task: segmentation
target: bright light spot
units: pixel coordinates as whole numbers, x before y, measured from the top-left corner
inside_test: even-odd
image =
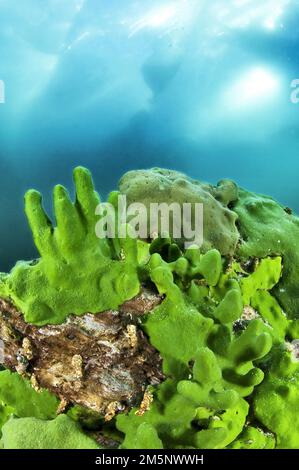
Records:
[[[134,23],[131,27],[131,31],[130,36],[132,36],[141,30],[145,28],[158,28],[168,24],[170,22],[176,18],[178,11],[178,5],[171,4],[168,4],[152,10],[140,19]]]
[[[265,28],[270,30],[274,30],[278,21],[282,15],[283,13],[283,9],[280,7],[278,7],[272,11],[270,16],[267,17],[264,22],[264,26]]]
[[[275,29],[275,20],[273,18],[269,18],[265,20],[264,25],[266,29],[273,30]]]
[[[262,67],[257,67],[250,70],[243,75],[225,94],[225,102],[227,106],[233,109],[237,109],[259,105],[273,97],[277,94],[280,86],[280,80],[273,72]]]
[[[154,12],[150,13],[147,19],[147,24],[150,26],[155,27],[159,27],[163,25],[168,22],[171,18],[173,18],[176,12],[176,9],[174,5],[165,5],[165,6],[153,11]]]
[[[274,30],[278,25],[279,21],[285,10],[290,5],[290,0],[239,0],[234,0],[223,2],[223,0],[215,0],[211,9],[213,15],[213,19],[230,28],[234,28],[239,29],[246,28],[252,25],[259,25],[269,30]]]

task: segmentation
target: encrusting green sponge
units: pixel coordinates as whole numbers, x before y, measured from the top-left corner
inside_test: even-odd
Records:
[[[4,449],[99,449],[100,447],[93,439],[85,435],[74,421],[65,415],[60,415],[52,421],[44,421],[34,418],[11,419],[2,427],[2,439],[0,443]]]

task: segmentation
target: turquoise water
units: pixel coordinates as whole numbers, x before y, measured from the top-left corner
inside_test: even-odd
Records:
[[[0,212],[1,216],[0,271],[8,270],[17,260],[31,258],[35,253],[23,212],[23,193],[31,186],[44,192],[46,207],[51,208],[51,187],[59,182],[71,187],[71,170],[77,164],[88,166],[93,172],[97,188],[103,196],[116,187],[119,177],[128,169],[161,166],[181,170],[196,178],[212,182],[227,177],[252,190],[272,195],[299,213],[298,181],[299,169],[299,104],[291,103],[291,82],[299,76],[298,42],[299,34],[299,2],[282,0],[263,1],[253,0],[202,1],[196,0],[149,1],[119,0],[0,0],[0,84],[0,103],[0,134]]]

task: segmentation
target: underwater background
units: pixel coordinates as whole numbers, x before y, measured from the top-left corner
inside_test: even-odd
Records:
[[[93,173],[96,186],[103,198],[115,188],[120,177],[126,170],[161,166],[182,171],[194,178],[215,183],[220,179],[231,178],[248,189],[271,195],[299,213],[298,181],[299,169],[299,105],[291,101],[292,82],[299,77],[299,2],[295,0],[139,0],[0,0],[0,78],[4,95],[0,107],[0,271],[8,271],[18,259],[29,259],[36,256],[23,211],[23,193],[32,187],[43,192],[47,209],[51,209],[51,188],[58,182],[72,189],[72,168],[77,165],[87,166]]]

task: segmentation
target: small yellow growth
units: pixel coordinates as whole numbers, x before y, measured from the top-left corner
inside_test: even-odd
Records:
[[[68,404],[68,402],[63,396],[61,400],[61,401],[57,409],[56,414],[58,415],[64,412]]]
[[[138,340],[136,326],[131,324],[127,326],[127,331],[129,338],[130,344],[132,348],[136,348],[137,344],[138,344]]]
[[[255,309],[254,309],[250,306],[249,305],[245,305],[243,311],[243,313],[241,319],[245,321],[250,321],[259,317],[259,316]]]
[[[114,401],[114,402],[109,403],[109,405],[107,406],[105,415],[104,420],[107,422],[112,420],[121,406],[121,405],[118,401]]]
[[[74,375],[77,379],[81,379],[83,375],[82,367],[83,363],[83,360],[81,355],[80,355],[77,354],[72,357],[72,366],[74,370]]]
[[[28,366],[30,360],[33,359],[33,355],[32,346],[29,339],[25,337],[22,342],[22,346],[19,350],[17,356],[17,360],[18,364],[15,369],[19,375],[24,376],[26,375],[26,373]]]
[[[26,337],[25,337],[22,342],[22,353],[29,361],[33,359],[33,353],[32,346],[30,340]]]
[[[142,416],[146,413],[145,412],[149,411],[151,404],[153,401],[153,394],[148,390],[146,390],[144,394],[143,399],[140,405],[140,408],[134,413],[138,416]]]
[[[2,324],[0,328],[0,332],[1,338],[3,341],[9,341],[13,338],[13,334],[12,329],[5,324]]]
[[[30,380],[32,387],[36,392],[40,392],[40,388],[36,377],[35,374],[32,374],[30,378]]]

